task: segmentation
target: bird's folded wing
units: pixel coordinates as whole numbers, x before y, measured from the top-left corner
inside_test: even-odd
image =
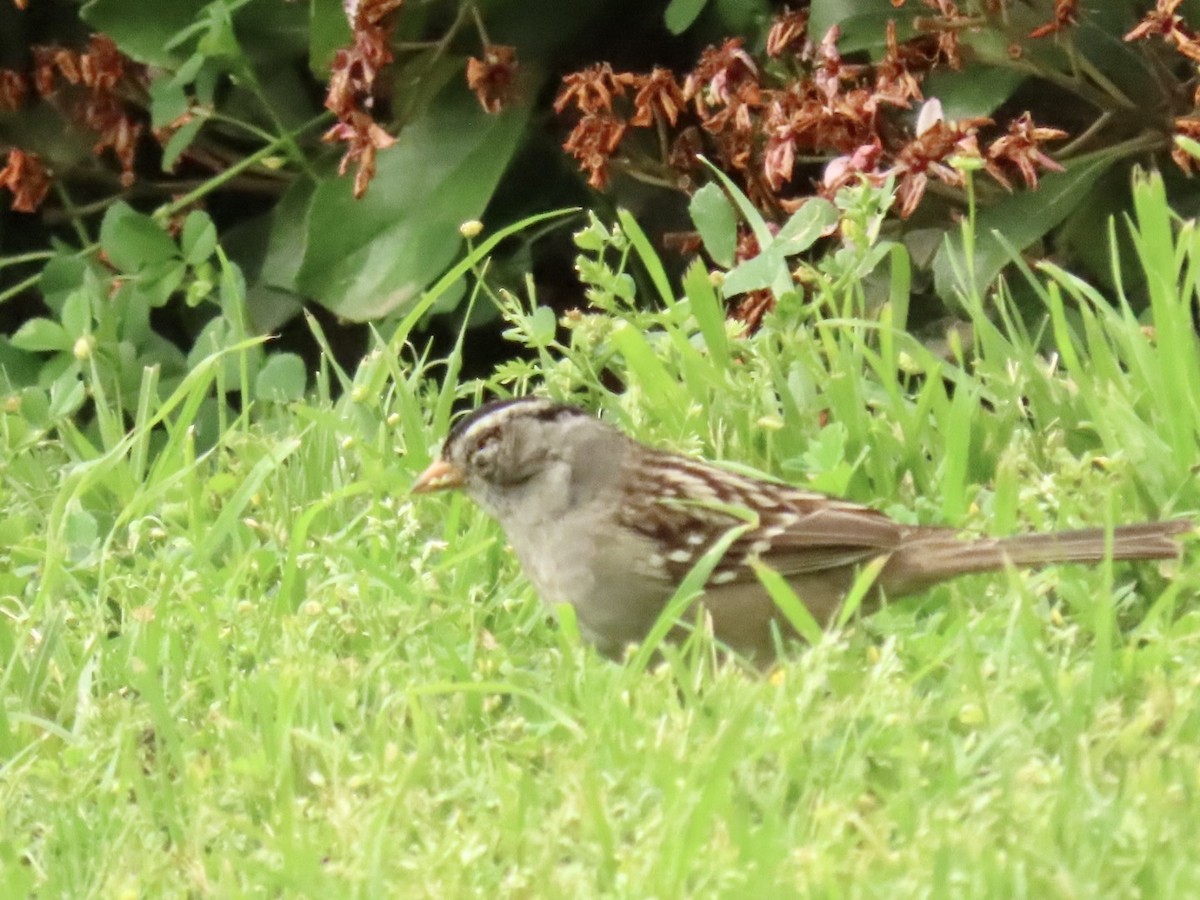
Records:
[[[626,522],[630,528],[655,540],[660,545],[670,537],[683,537],[684,545],[665,555],[662,563],[673,578],[680,578],[733,528],[744,530],[729,547],[712,573],[711,580],[720,584],[757,579],[748,562],[755,557],[785,576],[825,571],[857,564],[894,550],[907,529],[872,508],[816,494],[792,490],[781,497],[779,502],[764,506],[760,496],[753,513],[749,504],[741,505],[668,499],[643,510],[641,515]]]
[[[811,573],[858,564],[894,550],[907,529],[874,509],[846,502],[822,498],[824,502],[803,505],[792,503],[787,509],[773,510],[765,516],[761,528],[740,538],[730,549],[729,557],[756,557],[782,575],[789,576]]]

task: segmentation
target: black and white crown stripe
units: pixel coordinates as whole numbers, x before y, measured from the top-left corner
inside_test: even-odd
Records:
[[[514,418],[532,418],[539,421],[552,421],[579,416],[590,416],[586,411],[545,398],[527,396],[490,401],[464,416],[453,425],[444,442],[443,453],[450,447],[461,444],[478,444],[483,436],[500,428],[508,421]]]

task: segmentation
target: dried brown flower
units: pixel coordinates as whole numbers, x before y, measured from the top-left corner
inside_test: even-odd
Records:
[[[482,59],[468,58],[466,76],[469,89],[475,94],[485,112],[492,114],[498,113],[511,101],[517,67],[515,47],[505,45],[485,45]]]
[[[563,145],[564,149],[574,157],[585,171],[589,172],[588,184],[599,190],[604,188],[608,181],[608,167],[611,156],[615,153],[626,130],[626,123],[612,114],[600,112],[584,116],[572,131]]]
[[[772,190],[779,191],[785,183],[792,179],[796,147],[795,136],[788,130],[782,130],[772,135],[768,142],[764,155],[764,176]]]
[[[831,198],[842,188],[853,183],[860,177],[872,177],[872,181],[883,181],[875,172],[883,153],[883,146],[877,141],[862,145],[849,154],[837,157],[827,164],[822,177],[821,190],[822,195]]]
[[[718,158],[726,169],[748,172],[752,166],[755,146],[753,135],[748,130],[730,129],[714,135]],[[760,199],[755,194],[755,185],[752,181],[748,186],[752,199]]]
[[[966,178],[953,157],[975,157],[989,174],[1007,186],[1013,172],[1033,187],[1040,170],[1058,166],[1040,147],[1063,133],[1036,127],[1027,117],[1018,121],[984,153],[980,149],[978,131],[989,119],[944,122],[937,102],[924,104],[915,137],[905,142],[889,107],[909,108],[923,100],[922,78],[938,62],[957,67],[959,34],[984,24],[982,15],[997,12],[999,0],[986,0],[984,13],[963,14],[954,0],[921,0],[933,14],[917,18],[918,36],[901,43],[894,23],[888,24],[885,54],[871,66],[846,64],[838,48],[838,28],[831,28],[816,45],[805,34],[806,14],[787,10],[773,22],[766,52],[774,57],[794,53],[798,72],[761,71],[737,38],[706,49],[692,71],[679,82],[665,69],[642,75],[615,72],[603,63],[565,78],[555,109],[575,109],[584,115],[564,145],[598,188],[607,182],[609,164],[629,126],[657,125],[662,133],[663,167],[680,175],[676,183],[681,190],[695,189],[698,153],[708,153],[725,171],[734,175],[753,204],[773,215],[796,208],[809,191],[799,184],[801,168],[811,178],[816,164],[824,166],[814,188],[826,197],[864,178],[877,185],[890,175],[899,179],[897,211],[907,217],[917,208],[931,179],[962,188]],[[1060,0],[1055,13],[1064,25],[1077,4]],[[632,105],[617,103],[634,90]]]
[[[11,207],[14,211],[32,213],[37,211],[49,190],[50,184],[50,177],[44,165],[36,154],[12,147],[8,153],[6,164],[0,171],[0,187],[7,188],[13,195]]]
[[[99,92],[108,92],[114,89],[125,73],[125,59],[112,39],[102,34],[94,34],[89,37],[89,51],[79,56],[79,72],[81,82],[91,90]]]
[[[665,68],[655,67],[648,76],[633,76],[632,86],[637,92],[634,98],[634,114],[629,123],[637,127],[648,127],[658,120],[662,120],[673,126],[677,123],[679,116],[686,108],[686,100],[672,73]]]
[[[134,165],[137,145],[145,126],[126,108],[118,93],[122,82],[143,78],[143,70],[124,57],[113,40],[102,33],[89,36],[88,50],[81,52],[59,46],[33,46],[34,68],[33,77],[36,90],[44,98],[58,97],[60,80],[83,89],[85,93],[65,91],[61,101],[73,119],[99,134],[92,151],[98,155],[111,148],[122,167],[121,182],[126,188],[135,181]]]
[[[1181,134],[1194,139],[1200,139],[1200,119],[1193,117],[1186,117],[1184,118],[1177,118],[1174,122],[1176,133]]]
[[[1176,11],[1183,0],[1158,0],[1153,12],[1148,12],[1138,25],[1123,38],[1127,41],[1138,41],[1155,34],[1162,37],[1164,41],[1175,44],[1175,49],[1194,62],[1200,62],[1200,41],[1196,40],[1196,33]]]
[[[744,131],[750,128],[750,109],[761,106],[761,96],[758,81],[758,72],[753,60],[743,48],[741,38],[731,38],[719,47],[709,47],[702,54],[697,66],[684,82],[683,97],[693,102],[706,130],[715,133],[721,132],[732,122],[734,127]]]
[[[732,319],[745,323],[746,329],[746,334],[752,334],[760,328],[764,317],[776,307],[776,298],[772,291],[764,288],[745,292],[731,314]]]
[[[900,45],[897,38],[896,25],[895,20],[889,20],[886,32],[886,52],[875,68],[876,77],[874,94],[876,103],[883,102],[893,106],[909,108],[912,100],[923,100],[919,79],[910,71],[910,66],[915,60],[915,54]]]
[[[661,239],[662,245],[667,249],[681,256],[688,257],[694,256],[702,252],[704,248],[704,243],[698,231],[685,231],[681,232],[663,232]]]
[[[1160,36],[1169,43],[1174,44],[1177,51],[1194,62],[1200,63],[1200,43],[1195,32],[1176,11],[1183,0],[1157,0],[1155,11],[1148,12],[1141,22],[1123,38],[1127,41],[1144,39],[1152,35]]]
[[[55,56],[61,52],[61,48],[50,46],[33,46],[32,50],[34,65],[33,71],[35,88],[40,96],[44,98],[52,96],[56,90],[56,79],[59,71]]]
[[[981,158],[976,137],[979,127],[991,122],[985,118],[974,118],[951,123],[944,120],[940,114],[940,104],[930,100],[923,109],[917,136],[900,150],[892,167],[884,174],[900,176],[897,187],[898,213],[904,219],[914,212],[925,192],[931,175],[949,186],[960,187],[966,182],[962,172],[946,164],[953,155],[963,155]]]
[[[352,23],[352,27],[356,27],[361,24],[370,25],[379,24],[386,16],[400,8],[405,0],[343,0],[343,4],[348,20]]]
[[[1058,129],[1035,126],[1027,112],[1009,124],[1008,134],[993,141],[987,149],[987,159],[996,163],[1006,163],[1017,168],[1028,188],[1036,188],[1038,184],[1038,167],[1054,171],[1064,171],[1063,167],[1040,149],[1039,144],[1047,141],[1060,140],[1067,137],[1067,133]],[[1008,182],[989,167],[989,172],[1007,186]]]
[[[625,96],[626,88],[634,86],[635,77],[627,73],[616,74],[608,63],[598,63],[578,72],[572,73],[563,78],[563,86],[554,103],[555,111],[561,113],[571,104],[585,116],[613,113],[612,103],[614,96]]]
[[[767,139],[764,150],[763,172],[768,185],[777,191],[792,178],[795,157],[799,147],[812,148],[817,142],[816,133],[821,127],[828,113],[822,101],[812,93],[793,89],[775,93],[768,107],[764,123]]]
[[[1038,39],[1061,31],[1067,27],[1077,25],[1078,0],[1055,0],[1054,11],[1054,17],[1052,21],[1032,30],[1028,36],[1033,39]]]
[[[1145,39],[1153,35],[1157,35],[1169,41],[1177,43],[1191,40],[1192,36],[1182,16],[1178,15],[1176,11],[1183,0],[1157,0],[1154,10],[1148,12],[1138,24],[1123,37],[1126,42]]]
[[[127,188],[135,182],[134,166],[137,144],[143,131],[143,124],[127,114],[123,106],[112,93],[105,91],[96,91],[81,105],[79,114],[84,124],[98,133],[98,139],[93,148],[93,154],[100,155],[106,149],[111,148],[122,166],[121,183]]]
[[[13,70],[0,69],[0,111],[15,111],[21,108],[28,94],[30,85],[27,77],[21,73]]]
[[[836,45],[841,36],[840,27],[835,24],[826,33],[817,49],[817,64],[813,73],[813,81],[819,91],[831,105],[840,94],[843,83],[855,83],[866,69],[862,66],[851,66],[844,64]]]
[[[806,37],[809,14],[807,9],[795,11],[785,8],[784,12],[776,17],[768,33],[766,45],[766,53],[773,58],[777,58],[798,44],[802,44]]]
[[[347,148],[339,164],[339,176],[344,175],[352,163],[358,163],[354,184],[354,198],[361,199],[376,171],[375,163],[377,151],[393,146],[396,140],[367,113],[355,110],[350,113],[344,121],[339,122],[326,131],[321,140],[327,142],[342,142],[347,144]]]
[[[351,47],[340,49],[335,55],[324,105],[338,116],[339,122],[325,133],[322,139],[328,142],[339,141],[348,144],[339,166],[339,174],[344,174],[352,162],[359,162],[354,184],[354,196],[361,199],[375,171],[376,152],[392,145],[395,140],[373,119],[374,88],[381,69],[394,60],[389,41],[391,25],[383,20],[402,5],[403,0],[346,0],[345,9],[352,28],[354,41]]]
[[[102,34],[92,34],[89,38],[88,51],[81,52],[55,45],[33,47],[35,68],[34,75],[37,91],[44,97],[52,96],[57,90],[56,78],[60,77],[71,85],[81,85],[95,92],[112,92],[126,73],[126,60],[110,37]]]
[[[393,60],[386,30],[377,25],[367,24],[355,30],[355,42],[351,47],[338,50],[335,56],[325,102],[325,106],[341,118],[347,118],[351,112],[372,106],[374,86],[380,70]]]
[[[937,57],[951,68],[957,70],[962,69],[962,61],[959,43],[959,34],[961,30],[978,25],[977,20],[960,12],[954,0],[923,0],[925,6],[936,10],[938,15],[930,18],[918,17],[913,22],[915,28],[935,34],[937,47]]]

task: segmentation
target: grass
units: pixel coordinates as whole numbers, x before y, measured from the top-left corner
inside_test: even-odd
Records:
[[[1182,563],[1068,567],[960,580],[827,633],[765,677],[718,658],[703,635],[648,668],[608,663],[548,619],[490,523],[462,497],[413,501],[406,489],[446,429],[453,401],[479,390],[458,380],[457,358],[432,362],[405,346],[416,314],[353,374],[323,369],[311,400],[232,419],[214,447],[197,446],[194,421],[226,363],[214,356],[162,403],[144,404],[130,433],[33,432],[12,409],[0,421],[0,892],[5,896],[1004,896],[1189,896],[1200,884],[1200,614],[1194,604],[1200,573],[1191,551]],[[863,314],[859,288],[819,288],[815,318],[784,310],[751,342],[726,337],[708,280],[689,272],[683,298],[664,297],[657,313],[631,312],[602,283],[610,261],[650,251],[615,241],[595,256],[594,300],[609,313],[583,319],[559,345],[511,298],[501,298],[515,335],[538,351],[537,362],[508,364],[494,381],[583,399],[643,439],[780,473],[794,481],[871,502],[907,521],[951,522],[976,533],[1113,523],[1195,510],[1200,358],[1191,320],[1199,258],[1190,224],[1173,222],[1153,179],[1138,185],[1137,233],[1152,304],[1147,321],[1052,266],[1027,275],[1046,312],[1047,333],[1029,332],[1006,295],[964,298],[975,346],[938,357],[904,331],[902,308]],[[595,373],[608,366],[629,384],[620,397],[605,391]],[[907,295],[907,266],[893,264],[888,295]]]

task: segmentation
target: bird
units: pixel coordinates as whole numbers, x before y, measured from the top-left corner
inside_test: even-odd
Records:
[[[864,564],[882,561],[862,607],[868,611],[883,599],[913,594],[960,575],[1053,564],[1177,558],[1181,548],[1176,536],[1193,526],[1187,518],[1078,530],[1026,534],[1004,538],[965,538],[951,527],[901,524],[872,507],[738,472],[641,443],[579,407],[535,396],[490,401],[459,419],[448,432],[438,457],[415,479],[413,494],[459,488],[500,524],[527,577],[546,605],[572,605],[581,635],[606,655],[617,657],[645,639],[688,572],[722,539],[728,545],[708,576],[698,603],[715,637],[727,649],[757,664],[771,664],[782,641],[797,636],[791,619],[779,610],[755,570],[756,559],[783,577],[819,625],[832,624]],[[672,629],[669,639],[685,636],[698,611],[691,608]]]

